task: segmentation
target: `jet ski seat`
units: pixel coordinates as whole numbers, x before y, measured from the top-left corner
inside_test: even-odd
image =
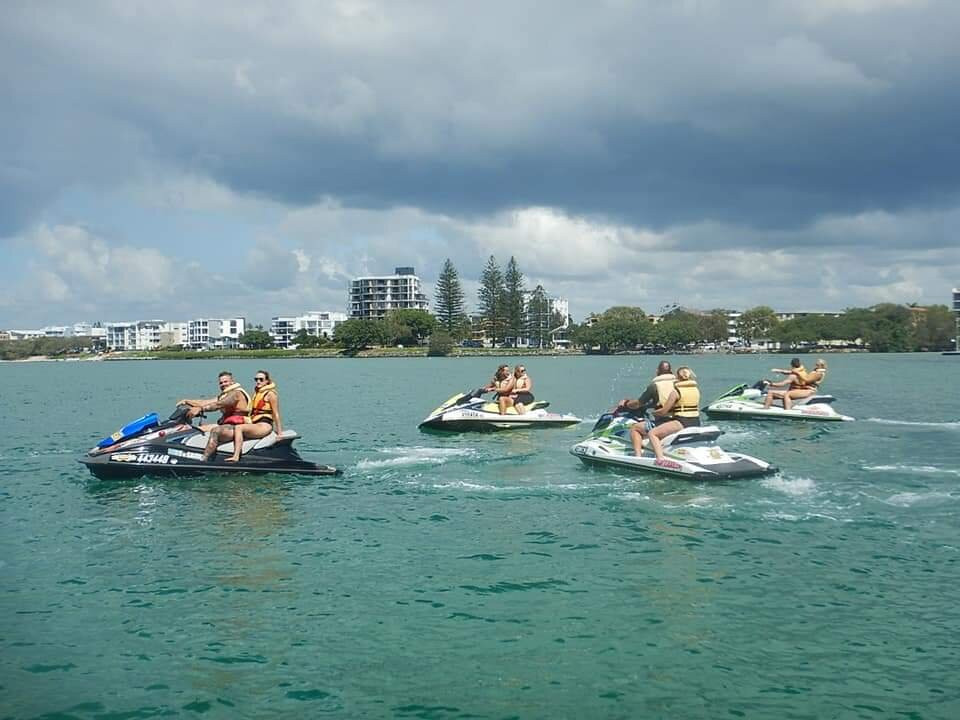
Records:
[[[685,428],[665,437],[662,442],[664,447],[671,446],[677,446],[690,443],[716,441],[723,432],[715,426],[709,425],[695,427]]]
[[[254,450],[266,449],[281,440],[286,441],[295,439],[301,436],[295,431],[288,429],[283,431],[279,436],[274,432],[272,432],[262,438],[246,440],[243,444],[242,454],[246,454]],[[190,437],[185,441],[184,445],[190,447],[204,449],[207,441],[207,433],[200,433]],[[234,449],[234,443],[232,441],[218,445],[218,452],[228,453],[232,453]]]
[[[526,408],[526,412],[549,407],[550,403],[549,401],[536,401]],[[496,402],[488,402],[482,405],[481,409],[486,412],[495,413],[499,414],[499,408]],[[506,415],[517,415],[518,413],[514,406],[509,406],[506,411]]]

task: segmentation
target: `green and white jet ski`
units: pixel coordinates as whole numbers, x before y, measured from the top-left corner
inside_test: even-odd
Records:
[[[651,472],[674,477],[701,481],[735,479],[763,476],[777,472],[778,468],[762,460],[745,454],[726,451],[715,444],[722,432],[717,426],[687,427],[662,439],[665,460],[657,461],[651,449],[645,448],[642,456],[635,456],[630,437],[630,427],[640,420],[629,414],[607,414],[599,419],[590,436],[573,446],[569,452],[588,465],[604,465],[633,470]]]
[[[842,415],[833,408],[834,396],[825,394],[815,394],[808,397],[794,400],[790,410],[785,410],[780,400],[770,407],[764,407],[765,391],[759,387],[763,383],[758,383],[751,388],[744,384],[738,385],[725,392],[702,409],[710,418],[739,419],[787,419],[821,421],[854,421],[853,417]]]
[[[580,423],[581,419],[571,414],[563,414],[548,412],[549,402],[535,401],[521,415],[512,407],[504,414],[500,414],[497,402],[483,400],[483,389],[456,394],[430,413],[419,425],[419,429],[458,431],[488,431],[521,428],[564,427]]]

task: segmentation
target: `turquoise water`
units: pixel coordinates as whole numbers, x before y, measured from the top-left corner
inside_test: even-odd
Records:
[[[783,469],[771,478],[710,485],[583,467],[567,450],[616,399],[641,392],[657,357],[526,358],[538,397],[587,419],[580,427],[483,435],[437,435],[418,432],[417,422],[453,392],[481,385],[495,369],[497,359],[287,360],[273,363],[287,425],[300,431],[303,456],[344,468],[341,478],[249,477],[99,483],[74,459],[98,439],[146,410],[169,411],[177,397],[212,394],[222,364],[250,386],[257,361],[3,364],[0,369],[4,418],[0,455],[0,718],[296,717],[537,718],[960,718],[960,361],[937,355],[831,356],[828,389],[858,422],[831,425],[724,422],[722,444],[768,459]],[[706,397],[761,376],[785,357],[683,357],[697,371]]]

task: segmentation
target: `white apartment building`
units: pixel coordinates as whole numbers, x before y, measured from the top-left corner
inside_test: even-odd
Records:
[[[184,347],[196,350],[235,348],[239,346],[239,337],[245,333],[245,318],[199,318],[188,321],[187,326],[187,335]]]
[[[10,330],[6,332],[9,336],[9,339],[17,340],[41,338],[45,336],[44,331],[42,330]]]
[[[174,346],[185,347],[188,337],[188,322],[166,322],[162,327],[160,333],[160,347],[172,347]]]
[[[279,348],[288,348],[294,343],[293,339],[301,330],[312,336],[331,339],[336,326],[347,320],[347,314],[339,312],[317,311],[309,311],[305,314],[298,316],[278,316],[272,318],[270,333],[274,340],[274,345]]]
[[[422,284],[413,267],[396,267],[394,275],[360,277],[352,280],[349,292],[349,318],[372,319],[381,319],[391,310],[406,309],[429,310],[428,298],[422,293]]]
[[[160,334],[165,321],[157,320],[125,322],[109,322],[105,324],[106,335],[105,340],[106,347],[113,351],[138,350],[152,350],[160,347]]]
[[[99,341],[105,341],[106,337],[106,329],[98,323],[94,325],[87,322],[79,322],[72,325],[72,335],[79,337],[89,337]]]
[[[41,328],[40,332],[42,332],[44,337],[66,337],[72,334],[72,329],[66,326],[49,326]]]

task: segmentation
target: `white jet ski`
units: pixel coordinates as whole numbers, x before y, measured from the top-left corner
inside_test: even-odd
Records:
[[[459,431],[481,431],[539,427],[563,427],[577,424],[582,420],[574,415],[547,412],[548,402],[536,401],[529,406],[523,414],[518,414],[515,408],[509,407],[506,414],[500,414],[497,402],[483,400],[484,389],[477,389],[472,391],[455,395],[433,411],[419,424],[420,429]]]
[[[840,414],[831,406],[836,397],[826,394],[815,394],[805,398],[794,400],[790,410],[785,410],[778,399],[770,408],[764,407],[765,390],[759,387],[762,383],[758,383],[752,387],[742,384],[728,390],[703,409],[711,418],[740,419],[794,419],[820,421],[854,421],[853,417]]]
[[[760,459],[740,453],[728,452],[715,444],[722,433],[716,426],[706,426],[685,428],[662,439],[665,459],[658,462],[647,444],[641,457],[635,456],[628,429],[639,420],[629,414],[614,415],[606,414],[599,419],[590,436],[572,447],[570,452],[587,465],[595,464],[644,471],[693,480],[714,480],[737,479],[761,476],[777,472],[778,468]]]

